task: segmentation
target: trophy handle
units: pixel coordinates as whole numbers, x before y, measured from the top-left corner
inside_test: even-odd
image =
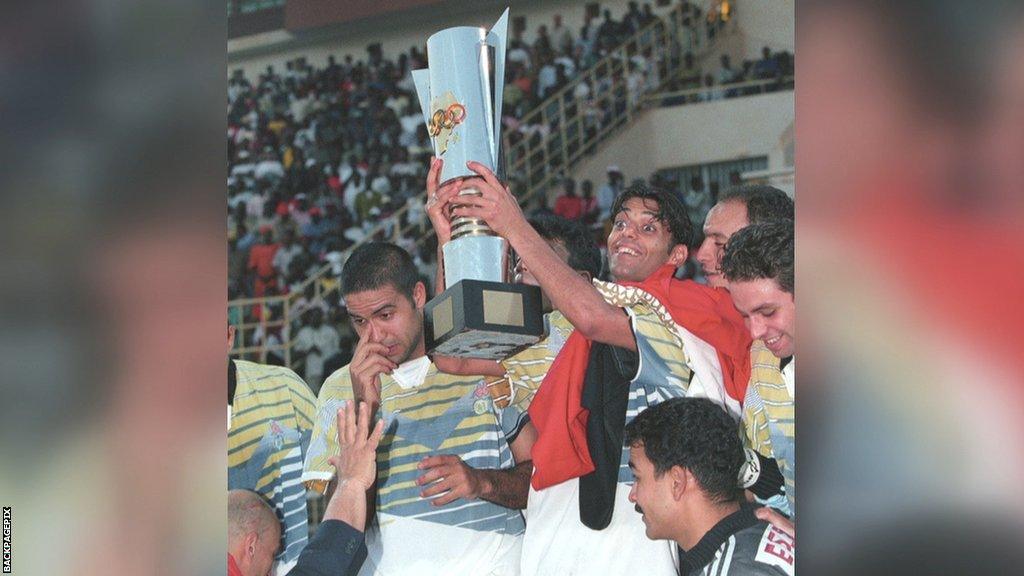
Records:
[[[430,81],[429,68],[413,70],[411,72],[423,116],[425,122],[429,127],[431,114],[430,107]],[[434,146],[434,154],[437,155],[437,152],[434,138],[430,138],[432,146]]]
[[[496,171],[499,164],[498,154],[500,147],[501,119],[505,73],[505,55],[506,51],[509,8],[507,8],[502,15],[488,33],[486,39],[487,44],[493,46],[495,50],[494,75],[494,121],[491,135],[493,160]]]

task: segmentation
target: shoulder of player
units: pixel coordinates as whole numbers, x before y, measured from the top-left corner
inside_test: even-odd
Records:
[[[730,564],[730,572],[737,574],[767,574],[793,576],[795,560],[795,540],[783,531],[768,523],[762,521],[734,534],[735,543]]]
[[[253,387],[259,389],[275,388],[286,382],[291,385],[300,384],[308,390],[308,387],[303,379],[291,369],[281,366],[261,364],[244,360],[235,360],[238,375],[241,379],[245,379]]]

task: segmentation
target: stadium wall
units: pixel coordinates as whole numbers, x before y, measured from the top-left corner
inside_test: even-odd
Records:
[[[795,53],[795,0],[776,0],[745,2],[737,9],[736,16],[741,44],[732,53],[735,58],[756,60],[761,58],[761,51],[764,46],[770,47],[773,51],[784,50]]]
[[[651,109],[603,146],[596,155],[585,160],[572,172],[576,180],[590,179],[597,188],[606,181],[606,167],[613,164],[621,168],[628,182],[637,177],[646,177],[662,169],[768,155],[770,170],[782,169],[785,160],[780,148],[780,140],[794,121],[794,92],[788,91],[697,104]],[[553,198],[560,191],[552,190],[548,195]]]
[[[427,36],[439,30],[456,25],[476,25],[488,27],[496,21],[506,6],[511,7],[511,17],[526,16],[524,41],[532,42],[540,25],[547,25],[550,31],[554,15],[561,14],[565,25],[572,29],[575,38],[583,24],[587,3],[576,0],[478,0],[474,2],[443,2],[411,9],[401,13],[386,14],[300,33],[281,30],[228,40],[228,72],[240,68],[252,79],[271,65],[282,71],[287,61],[303,56],[311,65],[319,67],[325,65],[330,54],[340,61],[347,53],[357,60],[366,60],[366,46],[379,41],[384,57],[393,59],[413,46],[425,47]],[[627,9],[629,0],[603,0],[599,5],[611,11],[613,18],[620,19]],[[674,6],[654,7],[655,14],[664,14]]]

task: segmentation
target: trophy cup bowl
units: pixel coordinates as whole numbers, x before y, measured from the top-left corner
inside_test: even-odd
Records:
[[[449,356],[501,360],[543,339],[545,334],[539,287],[510,283],[511,273],[508,242],[493,232],[484,220],[464,217],[451,218],[452,238],[442,247],[446,290],[426,304],[424,321],[426,351]],[[435,154],[444,160],[440,181],[442,185],[455,179],[476,176],[465,164],[471,160],[483,164],[497,174],[500,167],[500,131],[508,16],[507,8],[491,30],[473,27],[453,27],[434,33],[427,40],[428,68],[411,72]],[[464,189],[459,196],[479,195],[476,190]]]

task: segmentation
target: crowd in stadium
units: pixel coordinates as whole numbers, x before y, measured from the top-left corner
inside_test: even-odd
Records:
[[[382,57],[379,46],[370,46],[365,60],[346,55],[340,62],[332,55],[324,68],[314,68],[303,57],[287,62],[282,72],[271,66],[253,81],[237,70],[229,80],[228,111],[229,299],[290,294],[325,263],[340,264],[344,252],[376,231],[374,238],[395,238],[395,230],[423,220],[422,182],[432,151],[409,71],[426,66],[425,52],[415,46],[394,60]],[[526,124],[517,121],[555,91],[656,18],[648,3],[642,9],[634,2],[620,19],[614,19],[608,9],[574,33],[555,15],[552,26],[540,25],[532,42],[526,42],[520,30],[510,39],[504,99],[505,130],[513,143],[522,138],[543,138],[551,128],[538,123]],[[726,54],[711,83],[725,85],[751,78],[783,77],[792,58],[768,53],[764,60],[733,69]],[[670,88],[689,88],[703,73],[694,68],[692,53],[715,27],[698,31],[696,24],[704,21],[698,7],[686,4],[684,57],[695,75],[672,81]],[[629,64],[629,84],[637,94],[658,88],[657,69],[638,54]],[[398,238],[415,255],[428,276],[433,265],[434,247],[415,244],[424,230],[418,228]],[[603,88],[580,83],[570,96],[586,107]],[[600,126],[604,112],[595,106],[580,112],[591,115],[588,126]],[[740,89],[694,96],[691,100],[734,96]],[[555,212],[573,215],[577,208],[561,208]],[[406,205],[400,222],[391,216]],[[609,203],[605,200],[599,215],[606,216]],[[581,183],[580,195],[593,186]],[[593,214],[580,214],[593,223]]]
[[[488,168],[469,163],[476,176],[443,184],[409,72],[427,66],[425,53],[416,46],[392,60],[371,44],[364,59],[330,57],[322,69],[295,58],[281,72],[270,66],[253,81],[236,71],[229,80],[229,298],[298,295],[284,304],[229,307],[229,350],[242,326],[243,345],[272,347],[259,364],[250,356],[228,361],[229,576],[264,576],[276,567],[279,574],[396,573],[418,565],[418,573],[557,573],[793,575],[795,544],[793,201],[771,186],[733,186],[707,189],[699,177],[678,185],[607,166],[605,182],[561,176],[554,192],[523,207]],[[451,241],[452,217],[481,218],[516,251],[516,281],[541,288],[546,331],[540,340],[499,361],[426,355],[423,306],[436,293],[437,247]],[[619,20],[606,9],[575,32],[557,15],[528,41],[514,29],[508,48],[503,124],[512,141],[546,138],[549,127],[519,121],[578,76],[659,18],[650,6],[631,2]],[[692,104],[785,88],[792,75],[792,55],[764,48],[761,59],[734,66],[728,55],[706,53],[718,68],[701,70],[694,56],[723,23],[684,1],[685,10],[671,13],[687,30],[670,56],[684,62],[682,76],[662,81],[652,52],[639,51],[623,68],[626,90],[611,104],[636,106],[645,92],[667,91],[662,105]],[[601,124],[600,82],[580,84],[563,95]],[[311,530],[305,501],[320,493],[327,507]],[[309,282],[327,264],[333,296],[321,297],[322,284]],[[292,325],[250,327],[259,317],[292,318]],[[463,185],[479,192],[475,200],[453,203]],[[290,344],[290,360],[272,346]]]

